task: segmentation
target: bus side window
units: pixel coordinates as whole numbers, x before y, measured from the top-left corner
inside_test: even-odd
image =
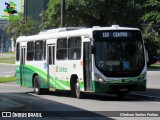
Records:
[[[35,60],[43,60],[43,41],[36,41],[35,44]]]
[[[68,59],[73,60],[77,60],[81,58],[81,37],[71,37],[73,38],[69,38],[68,41]]]
[[[57,39],[57,55],[56,56],[57,60],[66,60],[67,58],[67,38],[60,38],[62,39]]]
[[[43,41],[43,57],[45,61],[46,59],[46,41],[47,40]]]
[[[34,42],[28,42],[27,45],[27,60],[29,61],[33,60],[34,56]]]

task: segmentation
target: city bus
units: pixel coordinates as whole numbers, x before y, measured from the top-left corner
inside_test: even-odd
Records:
[[[34,89],[34,93],[38,95],[45,91],[53,91],[60,90],[71,91],[72,95],[78,98],[82,98],[85,93],[102,93],[115,94],[118,98],[123,98],[125,94],[131,91],[145,91],[147,78],[146,76],[147,72],[147,55],[142,37],[141,31],[137,28],[120,27],[119,25],[113,25],[110,27],[102,27],[96,26],[92,28],[82,28],[74,27],[64,28],[60,28],[42,31],[39,34],[30,36],[21,36],[17,38],[16,43],[16,82],[21,86],[31,87]]]

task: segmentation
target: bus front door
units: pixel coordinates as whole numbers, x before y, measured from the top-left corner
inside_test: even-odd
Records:
[[[52,88],[54,89],[56,85],[55,76],[55,72],[54,74],[55,70],[55,45],[47,45],[47,54],[48,52],[47,57],[47,76],[49,89],[53,89]]]
[[[20,55],[21,53],[20,62],[20,82],[21,86],[25,84],[25,73],[26,75],[25,71],[26,73],[25,68],[25,58],[26,48],[25,47],[21,47]]]
[[[84,45],[83,56],[84,54],[83,59],[84,63],[83,68],[84,66],[83,70],[84,68],[84,74],[83,72],[84,76],[84,82],[85,90],[87,91],[91,91],[92,89],[92,75],[91,77],[92,73],[92,66],[91,51],[91,43],[89,42],[85,42]]]

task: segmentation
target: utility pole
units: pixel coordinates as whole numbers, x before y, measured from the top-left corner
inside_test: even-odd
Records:
[[[64,27],[65,25],[65,0],[61,0],[61,27]]]
[[[41,19],[42,23],[42,30],[44,30],[44,16],[42,15],[44,15],[43,11],[44,12],[42,7],[42,11],[40,15],[38,16],[40,16],[42,20]]]

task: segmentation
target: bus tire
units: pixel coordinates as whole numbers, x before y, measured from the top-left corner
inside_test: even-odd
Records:
[[[76,98],[80,99],[83,98],[84,95],[83,92],[80,91],[80,85],[77,79],[77,83],[75,85],[75,94]]]
[[[82,92],[80,91],[80,87],[78,79],[79,78],[75,75],[74,74],[71,78],[71,85],[70,83],[71,88],[71,92],[72,96],[78,98],[78,99],[82,98]]]
[[[34,79],[34,92],[36,95],[40,95],[41,93],[40,84],[38,78],[39,80],[38,76],[35,76]]]

